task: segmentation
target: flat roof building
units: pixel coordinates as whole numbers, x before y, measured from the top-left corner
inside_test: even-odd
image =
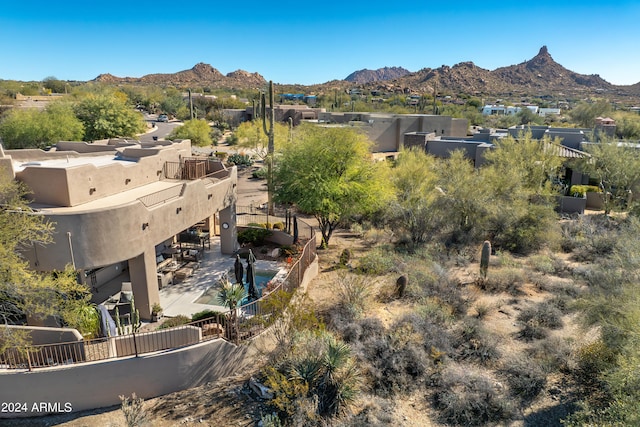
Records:
[[[190,140],[162,141],[147,144],[135,141],[113,140],[104,143],[60,142],[49,152],[34,149],[0,150],[0,172],[26,184],[32,191],[30,205],[34,213],[42,215],[54,225],[53,241],[46,245],[34,243],[22,253],[32,269],[43,272],[65,269],[69,264],[78,272],[79,278],[95,291],[110,274],[106,272],[128,269],[133,292],[142,319],[150,319],[153,304],[159,302],[157,261],[159,253],[175,240],[175,236],[197,223],[203,223],[212,234],[217,222],[226,223],[228,227],[220,227],[221,252],[231,255],[237,248],[235,216],[237,172],[235,167],[227,168],[215,158],[192,157]]]

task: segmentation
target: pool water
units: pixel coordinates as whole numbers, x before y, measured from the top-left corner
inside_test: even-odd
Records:
[[[258,292],[258,297],[262,296],[262,292],[266,285],[278,272],[278,270],[255,270],[256,287]],[[199,298],[194,301],[195,303],[211,305],[220,305],[220,303],[217,299],[218,292],[218,288],[214,286],[207,289],[205,291]],[[229,271],[228,277],[233,281],[234,274],[233,269]],[[248,303],[248,298],[245,298],[239,305],[243,305]],[[245,290],[248,292],[249,283],[244,283]],[[245,272],[245,281],[246,279],[246,270]]]

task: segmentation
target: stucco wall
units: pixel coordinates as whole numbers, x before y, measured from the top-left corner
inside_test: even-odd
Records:
[[[247,343],[238,347],[221,339],[216,339],[195,345],[148,355],[61,367],[37,369],[31,372],[0,370],[0,402],[24,402],[29,410],[24,413],[0,413],[0,418],[13,418],[45,415],[47,413],[30,411],[35,403],[58,403],[60,408],[74,412],[120,404],[119,394],[129,396],[134,392],[138,396],[146,399],[177,391],[202,385],[242,371],[245,367],[255,363],[256,358],[273,350],[275,343],[271,330],[267,330]],[[309,283],[318,273],[317,258],[308,266],[299,289],[304,292]]]
[[[229,178],[215,183],[209,183],[202,180],[190,181],[186,183],[182,196],[148,208],[138,200],[117,206],[105,207],[91,211],[71,211],[47,214],[46,218],[56,224],[52,243],[44,247],[36,245],[23,253],[33,268],[42,271],[59,270],[71,263],[71,251],[73,251],[75,266],[79,269],[87,269],[109,265],[136,257],[149,248],[155,253],[155,246],[181,231],[223,209],[235,202],[236,169],[232,167]],[[141,224],[149,224],[144,230]]]
[[[37,369],[31,372],[9,371],[0,372],[0,402],[25,402],[28,410],[22,413],[14,413],[0,412],[0,418],[24,417],[45,415],[47,412],[32,411],[34,403],[58,403],[62,412],[73,412],[115,405],[120,403],[119,395],[128,396],[135,392],[137,396],[147,399],[176,391],[203,385],[240,371],[256,357],[254,345],[245,345],[237,347],[221,339],[217,339],[203,343],[170,351],[136,357],[62,367]]]
[[[6,328],[29,332],[29,336],[32,344],[35,345],[82,341],[83,337],[76,329],[70,328],[56,328],[32,326],[6,325]]]

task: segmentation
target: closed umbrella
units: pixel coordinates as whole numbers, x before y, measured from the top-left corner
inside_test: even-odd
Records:
[[[236,259],[234,265],[234,273],[236,281],[236,283],[241,284],[243,283],[244,268],[239,256],[240,255],[236,255]]]
[[[293,243],[298,243],[298,237],[299,239],[298,233],[299,235],[298,224],[297,215],[294,215],[293,220]]]
[[[247,267],[246,280],[248,284],[248,295],[249,301],[253,301],[258,299],[258,292],[256,287],[255,270],[255,263],[256,259],[250,248],[249,255],[247,261]]]

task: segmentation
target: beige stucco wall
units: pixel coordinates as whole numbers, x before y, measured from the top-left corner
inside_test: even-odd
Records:
[[[21,331],[28,332],[30,340],[33,345],[60,343],[82,341],[83,337],[76,329],[70,328],[57,328],[32,326],[10,325],[4,325],[0,327]],[[0,344],[3,342],[0,338]]]
[[[46,218],[56,224],[52,243],[44,247],[37,245],[24,253],[32,268],[43,271],[59,270],[72,263],[71,252],[77,269],[88,269],[108,265],[138,256],[146,249],[162,242],[181,231],[223,209],[235,202],[235,187],[237,183],[237,170],[233,167],[228,178],[212,184],[203,179],[185,182],[182,196],[151,207],[145,207],[141,201],[137,200],[120,205],[103,207],[88,211],[76,209],[59,212],[52,210],[46,212]],[[144,230],[141,224],[150,224]]]
[[[319,120],[323,122],[345,124],[351,122],[364,131],[374,143],[373,152],[388,152],[399,151],[402,147],[405,132],[432,132],[439,136],[466,137],[468,124],[467,119],[457,119],[447,116],[443,116],[420,114],[399,114],[395,115],[375,113],[338,113],[324,112],[319,114]]]
[[[214,381],[242,370],[247,363],[252,363],[257,356],[253,346],[245,345],[237,347],[221,339],[211,341],[179,349],[134,357],[61,367],[37,369],[31,372],[15,371],[0,372],[0,402],[26,402],[28,410],[26,413],[0,413],[0,418],[39,416],[47,413],[31,411],[34,403],[60,403],[63,411],[67,408],[74,412],[120,404],[119,395],[129,396],[133,393],[145,399],[205,384]]]
[[[40,416],[46,413],[31,411],[35,402],[58,403],[64,409],[68,408],[73,412],[116,405],[120,403],[119,395],[129,396],[134,392],[138,396],[146,399],[212,382],[242,371],[245,367],[256,363],[256,359],[273,350],[276,343],[271,330],[267,330],[247,343],[240,346],[218,339],[169,351],[135,357],[51,368],[36,369],[31,372],[0,370],[0,402],[25,402],[29,410],[25,413],[0,413],[0,418]],[[311,281],[318,273],[317,257],[306,270],[300,288],[303,293]]]

